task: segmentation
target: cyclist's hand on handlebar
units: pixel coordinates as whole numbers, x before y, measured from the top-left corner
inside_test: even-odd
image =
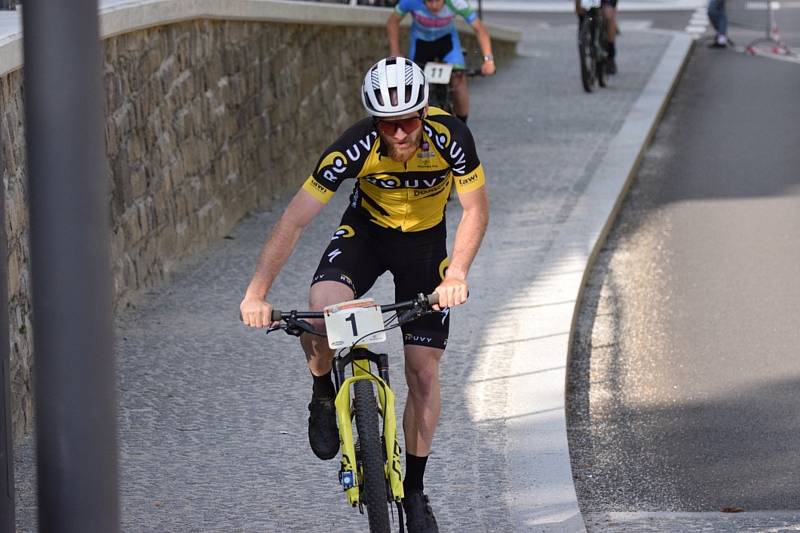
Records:
[[[257,328],[265,328],[270,326],[273,322],[271,318],[272,309],[272,305],[263,299],[246,296],[240,304],[240,311],[241,319],[245,325]]]
[[[465,280],[452,277],[446,277],[435,290],[439,297],[438,304],[432,307],[436,310],[440,310],[447,307],[453,307],[462,304],[467,300],[468,292],[468,286]]]

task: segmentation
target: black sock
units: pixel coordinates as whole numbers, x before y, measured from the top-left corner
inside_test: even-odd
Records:
[[[312,392],[314,398],[322,398],[331,399],[335,397],[335,391],[331,376],[331,370],[322,376],[316,376],[312,374],[313,380],[314,379]]]
[[[427,462],[428,456],[423,457],[419,457],[406,452],[406,476],[403,482],[405,495],[412,493],[410,492],[422,491],[424,487],[423,479]]]
[[[468,115],[455,115],[466,124],[467,123]]]
[[[613,42],[608,42],[607,45],[607,52],[609,56],[609,57],[614,58],[616,54],[615,43]]]

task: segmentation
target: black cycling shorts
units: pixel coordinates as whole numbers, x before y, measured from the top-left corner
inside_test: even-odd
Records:
[[[411,44],[411,48],[412,60],[424,69],[426,63],[431,62],[443,62],[463,66],[464,62],[463,54],[459,46],[454,46],[453,37],[451,33],[432,41],[427,41],[420,39],[415,39]]]
[[[348,208],[324,253],[313,278],[312,284],[322,281],[335,281],[343,283],[352,289],[356,298],[360,298],[369,290],[380,275],[387,271],[393,274],[395,286],[395,302],[411,300],[419,293],[430,294],[441,282],[448,264],[445,220],[430,229],[417,232],[403,232],[378,226],[353,209]],[[449,331],[449,309],[439,312],[433,312],[402,326],[404,345],[419,345],[445,349]]]

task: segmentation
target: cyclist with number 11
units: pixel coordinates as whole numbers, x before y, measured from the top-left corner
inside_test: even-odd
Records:
[[[399,36],[400,22],[406,13],[411,13],[413,18],[411,28],[409,57],[423,68],[427,62],[436,61],[455,65],[451,81],[455,115],[466,123],[469,112],[469,96],[466,76],[463,72],[466,64],[455,23],[455,16],[460,16],[473,28],[483,56],[481,74],[485,76],[493,75],[496,70],[489,33],[466,0],[400,0],[388,18],[387,27],[390,55],[400,57]]]
[[[367,71],[360,95],[369,116],[357,122],[323,153],[316,167],[285,210],[264,246],[239,311],[246,325],[263,328],[272,325],[272,305],[265,299],[274,280],[292,252],[304,228],[319,213],[345,179],[355,179],[350,202],[321,259],[311,284],[309,300],[312,311],[363,296],[385,270],[394,275],[396,301],[411,300],[419,293],[438,293],[438,311],[402,326],[408,394],[403,420],[406,454],[403,506],[409,533],[435,533],[439,530],[424,489],[423,478],[440,412],[439,364],[448,340],[450,308],[465,303],[468,294],[467,275],[488,223],[488,206],[483,168],[478,158],[471,133],[461,120],[427,105],[429,87],[419,66],[402,56],[380,60]],[[321,459],[334,459],[339,447],[330,365],[334,355],[324,338],[303,334],[301,340],[313,379],[308,435],[312,450]],[[448,259],[444,211],[450,189],[454,186],[464,211],[456,230],[452,259]],[[310,321],[316,331],[325,331],[324,320]]]

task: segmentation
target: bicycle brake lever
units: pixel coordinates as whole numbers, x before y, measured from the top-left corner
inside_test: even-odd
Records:
[[[403,324],[418,317],[422,315],[421,309],[415,307],[405,311],[398,315],[397,319],[399,324]]]
[[[301,319],[288,318],[286,326],[283,327],[287,334],[298,337],[305,332],[314,335],[319,335],[319,333],[314,329],[312,325]]]

